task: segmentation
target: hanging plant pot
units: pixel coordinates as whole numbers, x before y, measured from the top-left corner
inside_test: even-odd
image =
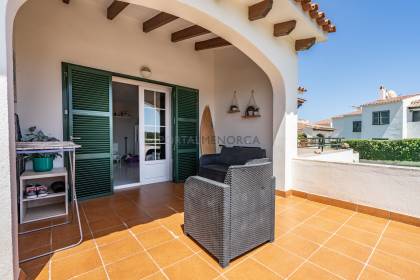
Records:
[[[44,172],[49,171],[53,169],[53,157],[49,156],[45,156],[47,157],[40,157],[34,158],[32,159],[33,165],[33,170],[36,172]]]
[[[261,117],[259,110],[259,108],[256,104],[255,98],[254,95],[254,90],[252,90],[250,99],[244,115],[243,118],[252,118]]]
[[[229,113],[236,113],[240,112],[240,111],[237,99],[236,91],[234,91],[234,92],[231,104],[229,108],[228,114]]]

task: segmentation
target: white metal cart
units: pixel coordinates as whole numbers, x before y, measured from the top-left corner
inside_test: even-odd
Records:
[[[20,261],[22,263],[58,252],[67,249],[77,246],[83,241],[83,233],[81,223],[76,190],[75,183],[75,153],[76,149],[82,147],[72,142],[16,142],[16,152],[18,156],[40,153],[44,154],[47,153],[68,153],[69,161],[70,185],[72,200],[71,198],[73,218],[75,211],[76,213],[77,221],[79,229],[80,237],[79,241],[66,247],[55,250],[39,255],[28,258]],[[66,206],[66,210],[60,215],[64,215],[68,218],[65,222],[47,226],[19,233],[20,235],[60,226],[71,223]],[[64,176],[67,184],[67,175],[64,168],[58,174],[53,175],[60,175]],[[24,178],[33,178],[30,176],[37,176],[31,173],[26,173]],[[67,194],[62,195],[67,199]],[[21,201],[18,203],[23,203],[28,201]],[[66,187],[66,193],[69,188]],[[20,187],[23,188],[22,184]]]

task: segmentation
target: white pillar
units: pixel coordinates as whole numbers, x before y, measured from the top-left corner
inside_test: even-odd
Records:
[[[274,175],[276,178],[276,189],[282,191],[286,191],[292,188],[292,178],[293,174],[292,165],[292,160],[297,154],[297,90],[298,84],[297,61],[286,70],[282,72],[282,81],[276,81],[272,80],[273,94],[273,161]]]

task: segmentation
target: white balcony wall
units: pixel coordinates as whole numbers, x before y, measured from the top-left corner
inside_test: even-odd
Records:
[[[377,208],[416,217],[420,217],[420,188],[420,168],[401,167],[367,164],[360,164],[318,161],[307,159],[294,159],[293,164],[295,189],[304,192]]]

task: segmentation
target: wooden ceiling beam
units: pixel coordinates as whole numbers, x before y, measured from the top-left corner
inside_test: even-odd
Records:
[[[143,23],[143,32],[147,33],[162,26],[171,22],[177,19],[179,17],[163,12],[162,12],[144,22]]]
[[[291,20],[289,21],[275,24],[274,26],[274,30],[273,35],[276,37],[284,36],[288,35],[295,29],[297,22],[296,20]]]
[[[224,39],[220,37],[216,37],[208,40],[197,42],[195,44],[195,50],[198,51],[214,48],[226,46],[231,45],[229,42]]]
[[[298,51],[302,51],[310,49],[316,42],[316,38],[314,37],[311,38],[296,40],[295,45],[295,50]]]
[[[129,5],[129,3],[122,1],[120,1],[114,0],[111,5],[107,8],[107,18],[111,20],[112,20]]]
[[[171,34],[171,41],[173,42],[177,42],[188,39],[198,36],[211,33],[208,30],[202,27],[197,25],[194,25],[178,31]]]
[[[264,0],[248,7],[248,16],[250,21],[252,21],[264,18],[271,10],[273,5],[273,0]]]

